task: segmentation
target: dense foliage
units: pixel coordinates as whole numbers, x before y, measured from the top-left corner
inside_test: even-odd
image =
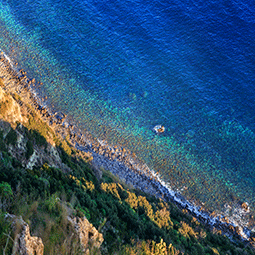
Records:
[[[226,237],[213,234],[198,223],[195,219],[179,210],[175,206],[137,191],[125,189],[121,184],[113,182],[110,174],[105,172],[100,182],[96,179],[87,163],[74,157],[70,159],[73,165],[72,173],[64,173],[59,169],[52,168],[45,164],[39,168],[25,169],[7,153],[2,151],[0,178],[2,182],[0,186],[0,193],[2,204],[2,211],[7,211],[14,214],[21,215],[32,224],[32,231],[42,227],[48,235],[46,239],[46,249],[50,250],[52,245],[57,245],[60,240],[64,240],[65,236],[63,231],[64,225],[58,225],[62,220],[63,209],[57,207],[58,197],[62,201],[66,201],[70,207],[76,208],[76,213],[81,216],[85,215],[104,235],[104,250],[111,254],[115,251],[132,252],[139,250],[150,254],[152,245],[145,240],[152,240],[157,243],[164,241],[168,246],[172,243],[172,254],[176,254],[180,251],[186,254],[241,254],[252,254],[252,250],[248,248],[244,249],[244,245],[240,243],[231,243]],[[56,224],[49,227],[49,219],[55,220]],[[6,239],[6,236],[2,236],[2,241]],[[12,193],[16,195],[10,199]],[[48,216],[44,216],[47,211]]]

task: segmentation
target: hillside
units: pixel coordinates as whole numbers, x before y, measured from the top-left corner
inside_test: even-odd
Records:
[[[255,254],[251,242],[241,242],[234,231],[231,240],[225,236],[221,230],[204,225],[186,211],[179,208],[174,204],[135,189],[131,185],[127,185],[109,172],[93,164],[93,155],[88,152],[83,152],[76,149],[71,140],[75,136],[71,128],[62,130],[64,114],[56,113],[52,114],[43,109],[39,109],[27,89],[27,94],[23,91],[18,95],[10,85],[15,86],[27,78],[24,74],[20,77],[11,76],[8,70],[0,79],[0,253],[7,254],[28,254],[22,253],[20,248],[23,232],[27,233],[25,240],[31,240],[33,254],[79,254],[211,254]]]

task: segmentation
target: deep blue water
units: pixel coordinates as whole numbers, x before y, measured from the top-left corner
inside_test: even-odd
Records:
[[[47,95],[49,104],[72,115],[78,125],[100,139],[107,139],[110,143],[123,145],[132,151],[152,169],[161,172],[163,178],[176,188],[188,187],[182,193],[191,199],[198,199],[213,209],[223,208],[225,203],[232,203],[239,200],[249,202],[253,211],[255,207],[255,163],[255,91],[254,87],[255,75],[255,1],[182,1],[178,0],[122,1],[77,1],[23,0],[17,1],[0,0],[0,48],[39,82],[43,83],[40,89],[41,96]],[[166,128],[165,134],[157,137],[151,129],[157,124],[163,124]]]

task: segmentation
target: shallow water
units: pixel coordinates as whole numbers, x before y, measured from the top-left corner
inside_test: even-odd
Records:
[[[95,138],[107,140],[110,144],[119,144],[131,150],[144,162],[174,188],[180,190],[188,199],[202,201],[205,207],[214,210],[223,210],[225,205],[245,201],[249,203],[253,214],[255,206],[255,180],[254,176],[255,148],[255,98],[254,83],[255,77],[254,46],[255,10],[249,1],[234,1],[227,3],[216,1],[157,1],[88,1],[20,1],[0,0],[0,47],[11,59],[28,72],[29,77],[36,77],[36,89],[41,97],[47,96],[46,103],[55,109],[68,113],[83,131],[89,131]],[[162,135],[155,135],[152,130],[157,123],[166,126],[166,132]]]

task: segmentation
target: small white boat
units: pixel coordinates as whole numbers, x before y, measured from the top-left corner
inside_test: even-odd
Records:
[[[157,134],[162,133],[166,132],[165,131],[165,127],[161,125],[156,125],[153,129]]]

